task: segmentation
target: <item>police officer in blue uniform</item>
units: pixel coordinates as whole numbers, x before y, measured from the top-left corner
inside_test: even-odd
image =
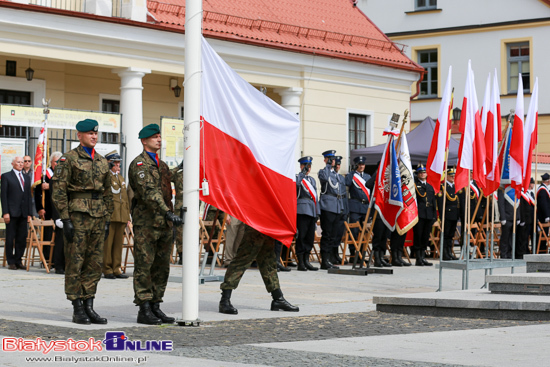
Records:
[[[354,158],[355,170],[350,171],[346,176],[345,183],[349,191],[349,198],[348,202],[349,206],[349,222],[354,223],[358,222],[363,225],[369,205],[370,197],[369,191],[365,184],[370,180],[371,176],[364,172],[365,168],[366,157],[362,156]],[[356,228],[351,231],[357,241],[360,229]],[[350,245],[350,255],[355,256],[355,248]]]
[[[339,247],[345,231],[345,223],[348,217],[349,211],[347,192],[345,177],[339,173],[341,166],[342,156],[335,156],[335,164],[334,168],[338,178],[339,182],[339,190],[340,198],[337,200],[341,200],[344,209],[342,214],[340,215],[338,227],[335,240],[331,252],[332,257],[332,261],[334,264],[338,263],[342,263],[342,259],[339,255]]]
[[[329,150],[322,153],[324,157],[325,167],[319,171],[318,175],[321,185],[320,201],[322,235],[320,244],[321,252],[321,269],[327,269],[334,268],[339,269],[331,261],[331,254],[333,246],[336,240],[340,216],[344,213],[343,200],[341,200],[340,187],[340,182],[337,174],[334,170],[336,150]]]
[[[311,172],[312,156],[307,156],[299,159],[301,172],[296,175],[297,203],[297,225],[296,250],[298,261],[298,271],[316,271],[319,269],[311,265],[309,261],[311,250],[312,252],[315,233],[315,227],[318,215],[320,214],[320,209],[318,201],[318,196],[315,179],[308,174]]]

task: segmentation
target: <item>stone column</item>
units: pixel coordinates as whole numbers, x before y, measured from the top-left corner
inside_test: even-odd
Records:
[[[142,78],[147,74],[151,73],[151,70],[139,68],[129,67],[130,68],[113,69],[112,72],[118,74],[121,79],[120,112],[122,115],[122,142],[126,142],[126,150],[123,159],[124,171],[124,177],[127,177],[128,166],[135,157],[141,153],[143,149],[140,140],[138,140],[138,133],[143,126],[142,87]]]
[[[296,114],[299,120],[302,122],[300,114],[301,104],[301,96],[303,92],[303,88],[299,87],[291,87],[287,88],[277,88],[273,91],[278,94],[282,97],[281,106],[285,108],[291,112]],[[296,161],[301,157],[302,151],[302,147],[303,143],[302,139],[302,125],[299,130],[299,134],[297,142],[295,149],[295,163],[298,170],[299,168],[299,163]]]

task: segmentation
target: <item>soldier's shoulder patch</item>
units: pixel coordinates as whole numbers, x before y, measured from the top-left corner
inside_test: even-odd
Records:
[[[145,175],[144,171],[140,171],[139,170],[138,175],[142,180],[145,176]]]
[[[142,163],[144,162],[140,161],[136,163],[137,166],[141,166],[144,164]]]
[[[66,157],[64,156],[63,156],[58,160],[61,162],[62,162],[66,161]]]

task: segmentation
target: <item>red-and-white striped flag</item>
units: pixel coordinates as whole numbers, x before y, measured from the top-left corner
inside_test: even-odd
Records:
[[[518,87],[515,114],[513,124],[510,148],[510,167],[509,176],[511,181],[511,185],[516,191],[516,197],[519,197],[520,192],[523,185],[524,150],[524,98],[522,76],[520,73],[518,79]]]
[[[531,171],[532,153],[537,145],[538,123],[538,78],[536,78],[535,83],[531,97],[531,99],[525,122],[524,141],[524,163],[525,161],[523,172],[523,189],[528,191],[531,177]]]
[[[496,191],[500,185],[501,169],[498,157],[498,145],[499,139],[502,139],[501,124],[499,90],[497,79],[496,68],[493,78],[493,84],[491,92],[490,100],[487,112],[487,120],[485,132],[486,155],[486,167],[488,172],[487,176],[485,194],[487,196]]]
[[[458,191],[468,185],[468,170],[473,170],[473,178],[481,189],[485,189],[486,184],[485,179],[486,172],[485,167],[485,155],[486,157],[484,137],[482,132],[481,119],[478,106],[477,95],[475,90],[474,75],[471,66],[471,61],[469,61],[460,125],[460,130],[462,134],[459,149],[459,161],[457,167],[455,179],[455,190]]]
[[[427,181],[434,189],[437,194],[440,190],[440,186],[442,176],[444,172],[446,156],[446,151],[449,144],[450,134],[449,134],[451,122],[450,117],[450,112],[452,108],[452,96],[451,87],[452,66],[450,66],[446,83],[433,136],[426,167],[427,173]]]
[[[296,216],[297,206],[294,167],[294,152],[299,132],[300,122],[296,115],[285,109],[259,91],[242,78],[222,60],[203,37],[202,46],[202,70],[201,105],[202,124],[201,139],[200,180],[208,179],[210,195],[204,196],[201,191],[200,199],[239,219],[262,233],[280,241],[289,246],[296,232]]]

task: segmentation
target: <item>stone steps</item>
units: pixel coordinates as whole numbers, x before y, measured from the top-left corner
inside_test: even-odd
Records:
[[[488,275],[486,279],[489,285],[489,291],[493,293],[518,294],[550,295],[550,273],[544,273],[522,273],[499,275]]]
[[[550,272],[550,254],[534,254],[532,255],[524,255],[524,259],[526,262],[527,273]]]

